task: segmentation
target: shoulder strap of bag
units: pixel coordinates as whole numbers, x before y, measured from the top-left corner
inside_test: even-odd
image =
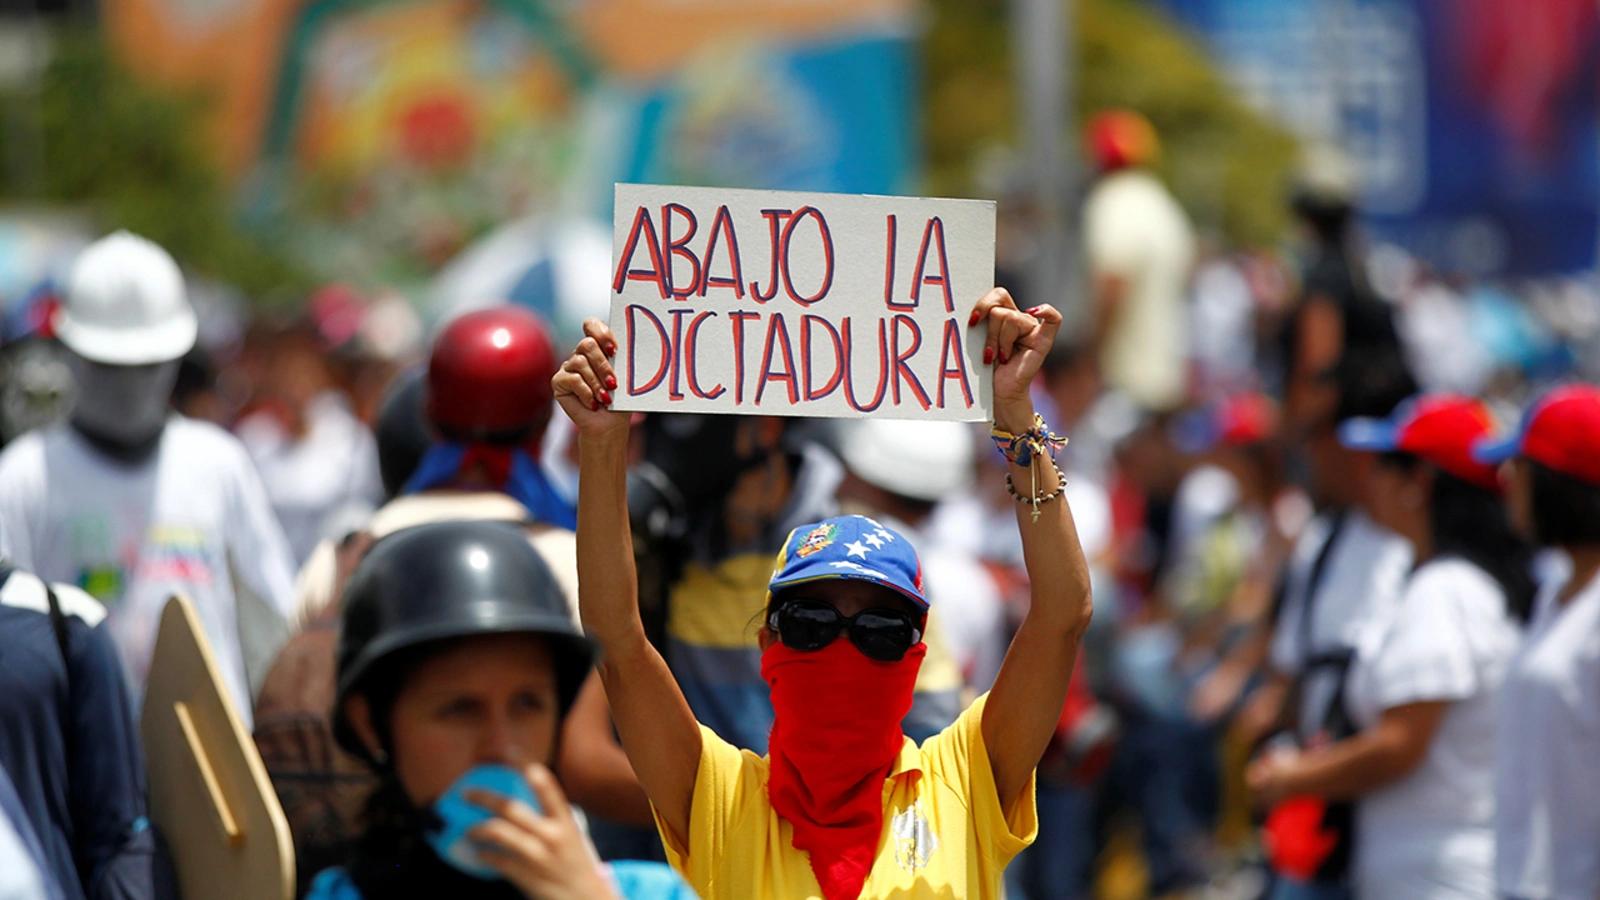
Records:
[[[70,689],[71,666],[70,661],[68,627],[65,615],[61,609],[58,596],[48,582],[44,582],[48,601],[49,612],[56,641],[66,670]]]
[[[1340,510],[1334,514],[1330,524],[1328,536],[1319,550],[1310,570],[1306,584],[1299,623],[1300,642],[1307,659],[1316,654],[1312,644],[1314,615],[1320,585],[1333,549],[1340,537],[1345,523],[1346,511]]]

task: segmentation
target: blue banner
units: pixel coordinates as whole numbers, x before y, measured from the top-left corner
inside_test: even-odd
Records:
[[[1600,236],[1600,156],[1597,152],[1597,9],[1590,0],[1181,0],[1163,0],[1176,17],[1195,31],[1246,96],[1307,139],[1333,141],[1350,153],[1363,174],[1363,207],[1375,236],[1401,245],[1443,269],[1474,275],[1537,275],[1594,268]]]

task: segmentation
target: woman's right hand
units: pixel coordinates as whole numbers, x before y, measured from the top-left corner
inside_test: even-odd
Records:
[[[630,421],[630,414],[611,411],[609,407],[618,384],[610,359],[617,351],[617,343],[608,325],[599,319],[591,318],[584,322],[585,336],[551,381],[555,397],[582,435],[592,436],[617,431],[626,431]]]
[[[616,894],[610,889],[563,793],[549,769],[534,763],[524,773],[542,809],[541,813],[518,801],[493,792],[469,791],[467,799],[495,816],[467,833],[478,844],[480,857],[531,900],[616,900]]]

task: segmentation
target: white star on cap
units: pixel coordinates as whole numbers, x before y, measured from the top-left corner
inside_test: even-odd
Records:
[[[874,533],[887,542],[893,542],[895,538],[894,538],[893,534],[884,529],[880,526],[878,530]]]
[[[860,541],[855,542],[849,542],[845,545],[847,549],[847,557],[859,556],[865,560],[868,550]]]
[[[876,549],[881,549],[885,543],[879,535],[875,533],[869,533],[862,537],[863,542],[870,543]]]
[[[852,570],[865,575],[888,580],[888,576],[882,572],[848,561],[837,561],[830,564],[836,568]]]

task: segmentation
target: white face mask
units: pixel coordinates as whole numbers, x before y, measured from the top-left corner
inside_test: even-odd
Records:
[[[132,446],[152,439],[159,434],[167,418],[169,402],[179,369],[179,360],[139,366],[109,365],[88,360],[72,354],[73,372],[79,390],[72,420],[93,436],[116,443]]]

